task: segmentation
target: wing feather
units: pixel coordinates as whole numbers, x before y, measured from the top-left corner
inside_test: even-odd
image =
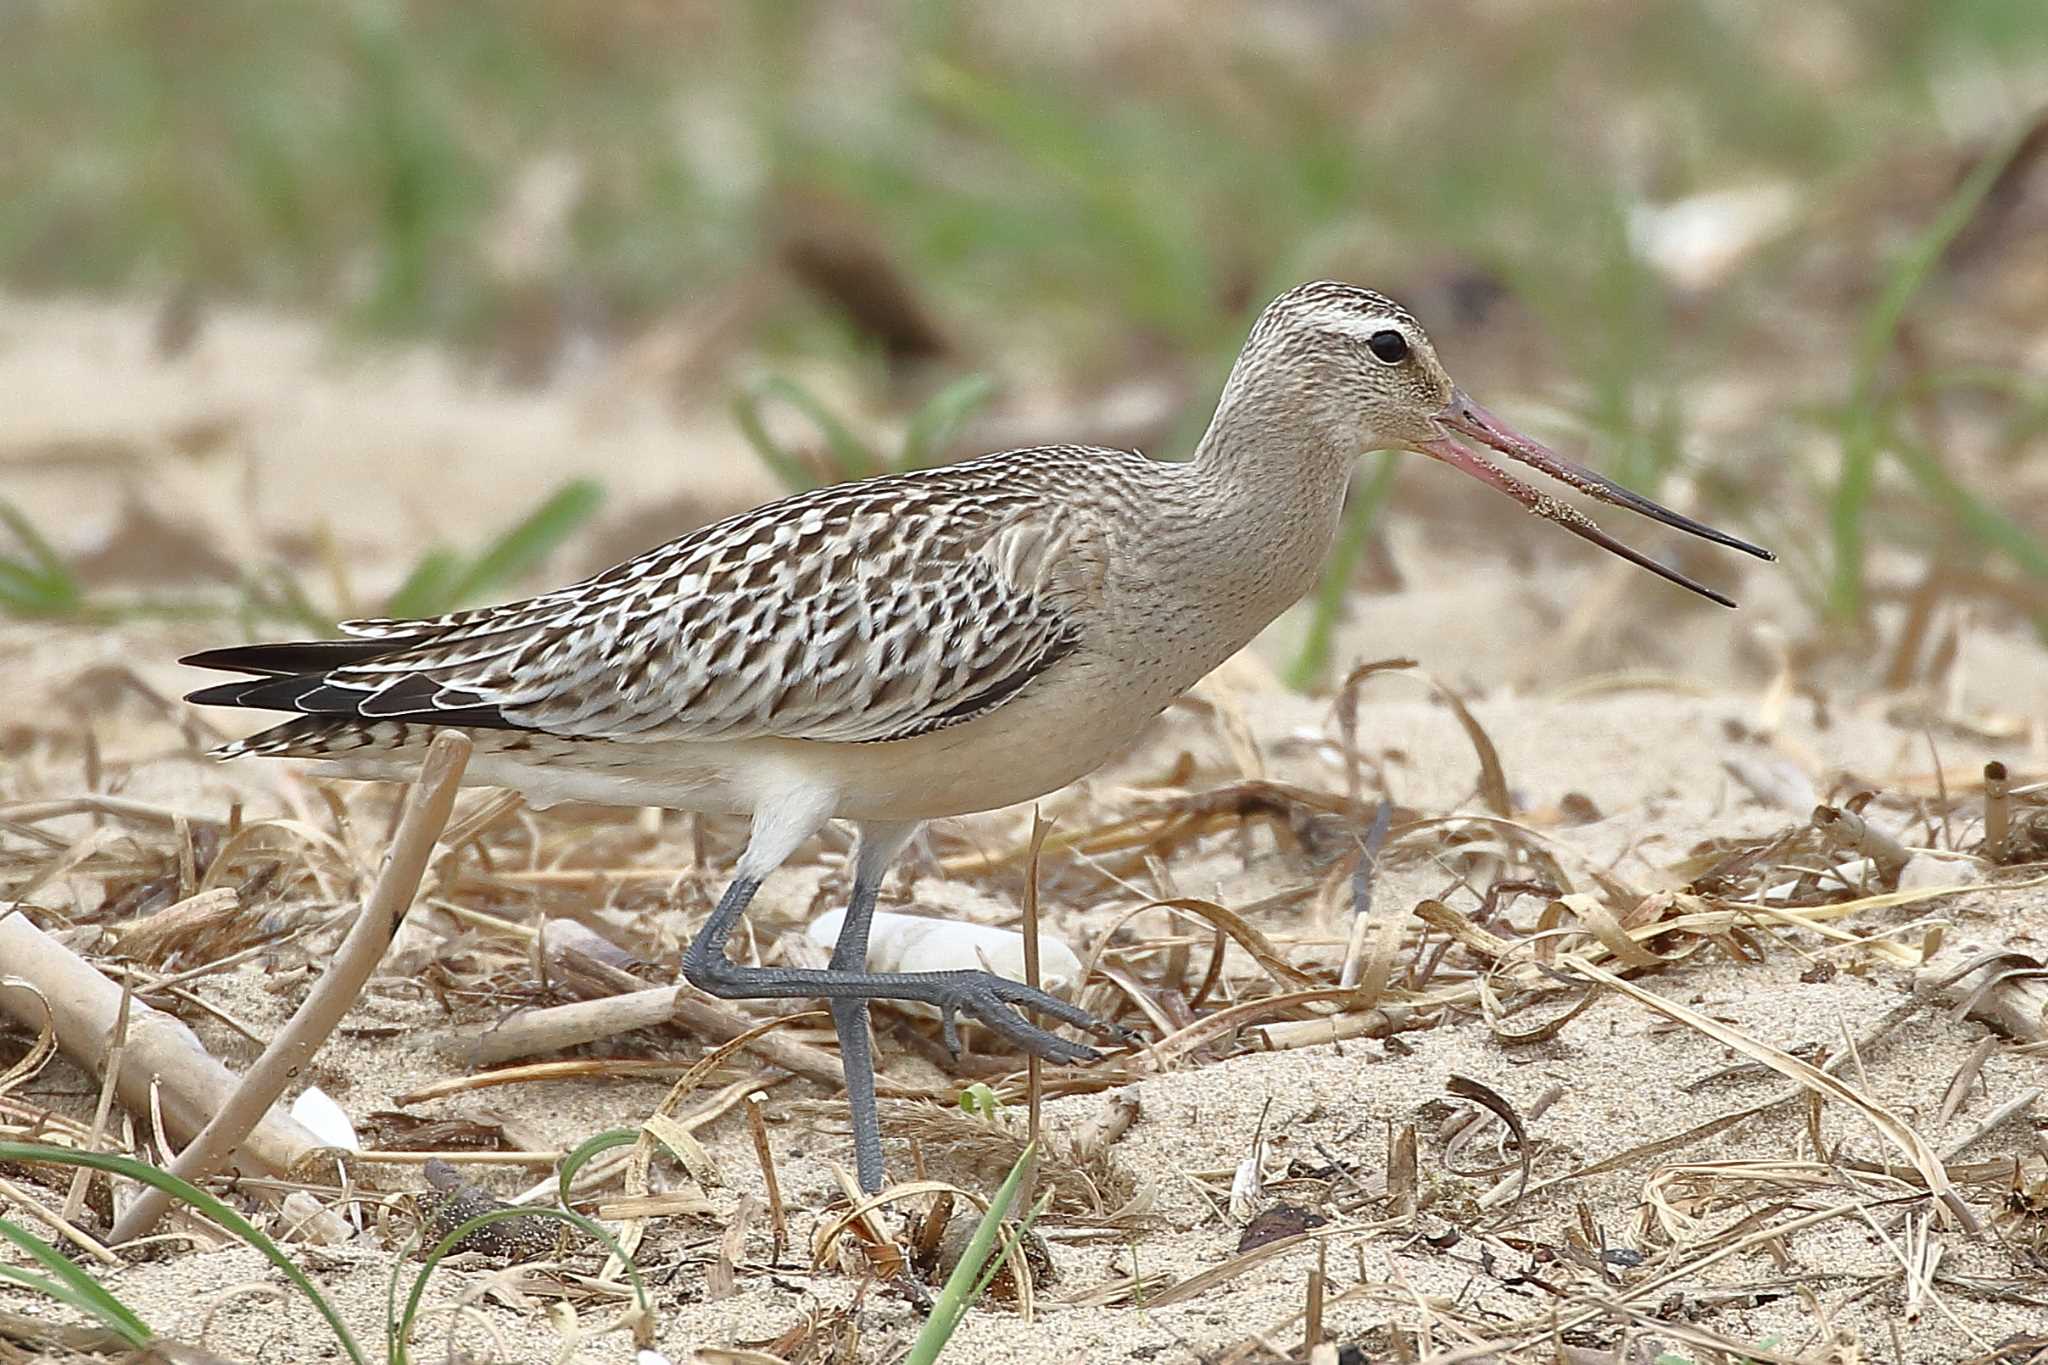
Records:
[[[764,736],[854,742],[903,738],[961,723],[1005,703],[1080,645],[1073,599],[1101,582],[1101,528],[1073,512],[1071,491],[1096,461],[1140,459],[1108,451],[1056,447],[822,489],[772,503],[688,535],[578,584],[522,601],[423,619],[344,622],[344,644],[252,656],[266,663],[299,657],[337,664],[322,671],[208,689],[206,700],[388,720],[533,729],[561,736],[622,741],[739,739]]]

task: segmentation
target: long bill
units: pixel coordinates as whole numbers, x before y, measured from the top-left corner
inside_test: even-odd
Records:
[[[1558,524],[1574,534],[1677,585],[1727,607],[1737,606],[1731,598],[1617,541],[1576,508],[1522,481],[1453,436],[1461,434],[1598,500],[1633,511],[1687,533],[1771,561],[1775,554],[1658,504],[1516,432],[1456,388],[1449,402],[1435,417],[1444,434],[1412,447],[1504,492],[1531,511]]]

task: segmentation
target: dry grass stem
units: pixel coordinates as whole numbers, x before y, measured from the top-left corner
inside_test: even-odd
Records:
[[[44,1224],[101,1264],[118,1267],[122,1264],[121,1259],[99,1241],[76,1226],[75,1217],[52,1212],[25,1190],[8,1180],[0,1179],[0,1194],[13,1206],[21,1209],[35,1220]]]
[[[121,974],[122,996],[108,1048],[105,1071],[95,1109],[91,1132],[85,1150],[95,1152],[102,1150],[111,1108],[121,1073],[133,1000],[132,977],[125,968]],[[63,1219],[75,1222],[81,1214],[93,1173],[90,1168],[81,1167],[75,1171],[62,1210]]]
[[[1674,1020],[1739,1051],[1824,1098],[1833,1099],[1864,1115],[1905,1154],[1949,1218],[1972,1233],[1977,1229],[1976,1220],[1951,1187],[1942,1161],[1916,1130],[1892,1112],[1826,1072],[1679,1003],[1662,998],[1571,954],[1561,958],[1561,965],[1586,976]]]
[[[779,1263],[787,1244],[787,1223],[778,1174],[769,1139],[762,1107],[766,1097],[765,1092],[756,1091],[748,1094],[745,1103],[751,1137],[763,1178],[773,1237],[772,1261]]]
[[[541,1008],[514,1015],[479,1037],[471,1050],[475,1065],[488,1067],[526,1057],[555,1052],[644,1029],[666,1025],[674,1020],[677,987],[659,987],[598,999]]]
[[[2008,1037],[2027,1044],[2048,1042],[2048,960],[2013,949],[1988,951],[1974,955],[1958,967],[1944,970],[1927,969],[1915,975],[1916,989],[1948,994],[1962,981],[1982,971],[1982,978],[1966,993],[1954,1009],[1957,1017],[1974,1016]]]
[[[310,1060],[359,997],[411,905],[436,844],[448,820],[472,744],[466,734],[446,730],[435,737],[408,800],[378,881],[329,965],[298,1010],[170,1167],[172,1173],[194,1184],[217,1172]],[[111,1239],[118,1244],[147,1234],[170,1207],[170,1195],[152,1186],[117,1220]]]
[[[1983,1066],[1997,1048],[1996,1036],[1988,1035],[1981,1039],[1957,1070],[1943,1096],[1936,1118],[1937,1124],[1945,1126],[1955,1115],[1966,1101],[1970,1090],[1981,1074]]]
[[[646,1197],[654,1149],[658,1142],[684,1163],[698,1186],[716,1179],[708,1157],[692,1135],[692,1130],[738,1103],[761,1086],[758,1078],[746,1079],[729,1086],[712,1106],[702,1107],[686,1120],[678,1120],[675,1113],[701,1083],[760,1036],[793,1023],[814,1021],[822,1012],[777,1017],[761,1023],[707,1053],[680,1078],[641,1125],[641,1132],[627,1159],[625,1180],[628,1197]],[[646,1231],[645,1218],[630,1218],[617,1234],[618,1251],[609,1257],[600,1278],[609,1281],[624,1267],[621,1257],[633,1257]],[[701,1199],[701,1188],[692,1191]]]

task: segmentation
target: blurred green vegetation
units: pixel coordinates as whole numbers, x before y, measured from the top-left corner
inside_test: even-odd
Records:
[[[589,479],[571,480],[524,518],[493,537],[482,549],[470,556],[444,546],[427,550],[384,606],[385,615],[397,618],[428,618],[488,599],[508,589],[582,528],[596,512],[603,496],[600,486]]]
[[[1885,0],[1812,8],[1813,44],[1851,48],[1857,78],[1825,82],[1779,51],[1788,23],[1773,5],[1686,0],[1528,7],[1524,17],[1463,23],[1459,5],[1276,6],[1331,34],[1307,59],[1259,44],[1256,11],[1181,50],[1091,52],[1014,40],[1029,22],[994,23],[992,6],[900,3],[893,49],[874,51],[826,3],[575,5],[539,0],[492,4],[85,1],[9,6],[0,19],[0,112],[13,144],[0,162],[0,274],[19,287],[120,289],[193,283],[219,294],[338,313],[391,332],[463,337],[506,304],[481,245],[493,210],[537,152],[568,154],[588,176],[561,271],[578,277],[623,325],[740,271],[755,255],[778,189],[822,185],[871,211],[920,276],[991,318],[1031,308],[1116,316],[1171,344],[1227,358],[1250,308],[1361,240],[1385,256],[1420,245],[1484,265],[1554,322],[1595,314],[1610,326],[1554,328],[1607,420],[1656,447],[1660,405],[1633,395],[1673,344],[1660,293],[1622,244],[1629,193],[1681,196],[1737,169],[1817,180],[1924,133],[1949,73],[2026,67],[2048,53],[2048,8],[2030,0]],[[1588,121],[1653,117],[1633,168],[1589,150]]]
[[[734,401],[734,421],[763,462],[792,492],[897,471],[927,467],[944,454],[957,430],[993,395],[993,384],[984,376],[972,373],[943,386],[910,416],[897,452],[891,457],[876,449],[806,386],[783,375],[769,375],[742,392]],[[772,401],[788,405],[812,423],[823,443],[823,459],[812,460],[770,432],[762,411]]]
[[[332,633],[348,606],[338,601],[321,606],[304,583],[277,564],[249,572],[229,599],[206,593],[119,595],[91,591],[42,531],[19,509],[0,498],[0,612],[26,619],[109,622],[155,617],[205,619],[234,613],[250,633],[283,622],[324,634]],[[502,596],[585,526],[602,503],[602,488],[592,480],[573,479],[470,555],[440,544],[425,550],[380,610],[395,619],[430,617]]]
[[[518,312],[538,273],[621,339],[759,263],[798,194],[852,207],[921,290],[989,337],[1022,324],[1083,375],[1165,353],[1206,384],[1221,379],[1252,311],[1281,286],[1331,272],[1396,289],[1454,268],[1509,293],[1532,315],[1547,352],[1530,360],[1596,434],[1610,472],[1649,492],[1680,462],[1698,382],[1734,369],[1797,251],[1759,251],[1734,278],[1681,307],[1629,240],[1632,209],[1735,183],[1778,180],[1823,190],[1866,174],[1904,146],[1952,146],[1957,108],[2024,84],[2048,59],[2048,5],[2036,0],[1877,0],[1786,7],[1762,0],[1679,0],[1486,7],[1457,3],[1223,5],[1111,40],[1068,5],[1037,10],[905,0],[869,14],[822,2],[579,5],[545,0],[499,3],[80,0],[0,9],[0,280],[18,291],[197,291],[333,316],[359,332],[478,343]],[[1826,544],[1797,512],[1751,524],[1760,539],[1803,539],[1795,565],[1819,610],[1857,617],[1867,535],[1916,535],[1913,518],[1872,522],[1866,503],[1879,454],[1912,460],[1911,437],[1884,420],[1887,287],[1920,270],[1904,256],[1850,306],[1873,311],[1867,344],[1837,388],[1842,464],[1816,492],[1831,513]],[[564,157],[580,177],[562,248],[515,270],[489,244],[520,178],[542,156]],[[793,293],[758,328],[765,348],[869,359],[874,347],[831,311]],[[1959,482],[1917,478],[1937,508],[1981,536],[1987,508]],[[844,424],[823,423],[837,464],[880,457]],[[2040,543],[2009,525],[1987,542],[2029,568]],[[1739,480],[1705,479],[1709,515],[1742,501]],[[1207,414],[1197,402],[1164,453],[1186,450]]]

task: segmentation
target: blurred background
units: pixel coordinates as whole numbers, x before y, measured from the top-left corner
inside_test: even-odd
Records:
[[[1373,285],[1410,305],[1466,388],[1628,484],[1779,549],[1774,569],[1607,521],[1753,606],[1742,627],[1435,471],[1368,459],[1326,588],[1265,650],[1280,679],[1312,687],[1400,623],[1489,641],[1519,612],[1590,667],[1646,658],[1715,675],[1833,659],[1901,686],[1930,679],[1973,628],[2038,646],[2048,595],[2048,7],[2037,0],[1282,0],[1276,3],[521,3],[17,0],[0,15],[0,608],[45,623],[191,622],[190,636],[325,625],[350,613],[434,611],[584,572],[792,486],[1027,443],[1078,440],[1186,455],[1252,316],[1279,289],[1321,275]]]

